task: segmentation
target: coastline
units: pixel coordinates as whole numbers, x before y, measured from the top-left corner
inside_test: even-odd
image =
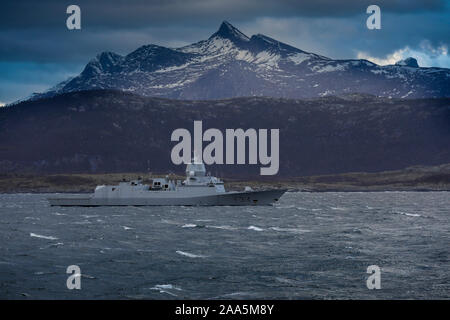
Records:
[[[450,164],[443,165],[423,167],[417,166],[404,169],[372,173],[361,172],[286,178],[280,178],[276,180],[270,180],[266,178],[252,179],[242,179],[236,178],[224,179],[227,190],[243,190],[246,185],[254,189],[285,188],[292,192],[373,192],[396,191],[415,191],[419,192],[430,191],[450,191]],[[3,173],[0,177],[0,193],[8,194],[15,193],[91,193],[97,185],[114,185],[124,180],[129,181],[142,177],[144,183],[149,183],[152,177],[160,177],[165,175],[154,175],[150,177],[145,173],[89,173],[45,174]],[[172,179],[183,180],[184,176],[171,176]]]

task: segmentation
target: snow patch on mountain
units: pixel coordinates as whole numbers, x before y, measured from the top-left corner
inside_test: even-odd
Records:
[[[318,65],[311,68],[314,71],[318,73],[329,72],[341,71],[345,71],[347,67],[345,64],[336,64],[334,65],[329,64],[325,65]]]
[[[288,56],[288,59],[293,62],[293,63],[297,65],[303,63],[303,62],[308,60],[311,59],[311,56],[312,55],[301,52],[302,53],[296,53]]]

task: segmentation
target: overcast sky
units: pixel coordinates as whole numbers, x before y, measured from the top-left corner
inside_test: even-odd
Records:
[[[337,59],[364,58],[379,64],[390,64],[409,56],[416,57],[420,66],[436,66],[450,68],[450,58],[448,51],[450,44],[450,0],[391,0],[381,1],[351,0],[345,1],[327,0],[125,0],[95,1],[91,0],[1,0],[0,12],[0,105],[23,98],[34,92],[41,92],[70,76],[78,74],[89,60],[101,51],[113,51],[120,54],[126,54],[143,45],[152,43],[172,47],[181,46],[207,38],[216,31],[223,20],[227,20],[247,35],[261,33],[301,49]],[[81,30],[69,31],[66,26],[66,7],[75,3],[81,7]],[[366,9],[371,4],[377,4],[381,9],[381,30],[367,30],[366,25]]]

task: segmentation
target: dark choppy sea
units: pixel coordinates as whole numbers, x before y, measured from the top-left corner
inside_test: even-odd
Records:
[[[0,298],[5,299],[301,299],[413,299],[450,298],[450,192],[380,192],[376,193],[287,193],[275,207],[127,207],[69,208],[51,207],[47,204],[46,195],[28,194],[0,194]],[[81,290],[68,290],[66,268],[70,265],[77,265],[82,269]],[[381,269],[381,290],[369,290],[366,286],[368,265],[378,265]]]

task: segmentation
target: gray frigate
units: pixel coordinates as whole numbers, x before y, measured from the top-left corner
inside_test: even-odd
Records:
[[[117,185],[101,185],[96,187],[93,194],[69,194],[54,196],[47,199],[51,206],[228,206],[271,205],[279,200],[287,189],[253,190],[248,186],[242,191],[226,191],[222,180],[206,173],[204,164],[195,160],[187,165],[185,180],[173,180],[168,177],[152,179],[151,184],[143,184],[141,180],[122,182]]]

